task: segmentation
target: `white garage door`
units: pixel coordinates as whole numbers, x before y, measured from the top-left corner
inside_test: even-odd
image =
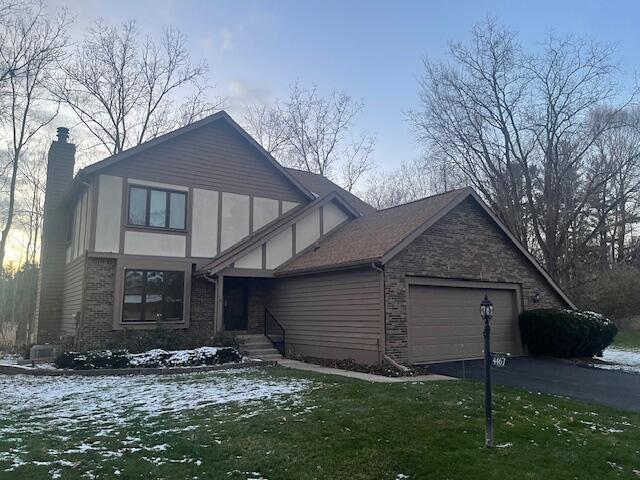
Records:
[[[408,335],[409,361],[414,364],[483,357],[483,323],[480,317],[479,306],[486,292],[494,305],[494,314],[491,324],[491,347],[493,352],[508,352],[514,355],[522,355],[522,348],[517,319],[518,313],[516,292],[512,289],[503,289],[467,288],[462,281],[460,287],[416,285],[410,285],[409,290]]]

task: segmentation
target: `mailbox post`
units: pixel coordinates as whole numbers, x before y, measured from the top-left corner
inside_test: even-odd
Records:
[[[490,336],[490,321],[493,315],[493,304],[488,298],[486,293],[480,307],[480,313],[484,323],[484,356],[485,378],[485,419],[486,423],[485,440],[485,444],[487,448],[493,448],[493,433],[492,410],[491,364],[492,358]]]

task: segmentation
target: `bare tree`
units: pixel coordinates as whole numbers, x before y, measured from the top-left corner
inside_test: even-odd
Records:
[[[142,42],[135,22],[130,21],[117,28],[99,20],[88,32],[87,36],[77,48],[70,61],[61,65],[64,76],[60,78],[54,93],[73,110],[79,120],[110,154],[115,154],[164,133],[177,126],[195,120],[219,107],[219,98],[214,104],[205,99],[207,67],[205,63],[194,63],[187,50],[185,37],[175,29],[166,29],[158,42],[147,36]],[[188,96],[189,90],[196,92]]]
[[[355,117],[363,110],[363,104],[354,100],[348,95],[342,92],[334,91],[327,96],[322,96],[317,87],[306,88],[297,83],[292,86],[286,99],[278,102],[273,106],[250,105],[245,109],[244,126],[265,149],[274,155],[283,165],[316,173],[341,182],[345,188],[351,191],[362,176],[373,168],[372,154],[376,140],[371,133],[353,134]]]
[[[446,192],[464,186],[464,182],[457,173],[447,166],[445,157],[431,154],[421,158],[401,164],[397,169],[390,171],[378,171],[368,179],[367,187],[363,195],[367,202],[379,209],[391,207],[412,201],[431,195]]]
[[[592,114],[594,110],[613,101],[619,92],[615,83],[616,69],[611,60],[611,51],[594,43],[572,39],[549,38],[538,55],[528,55],[522,50],[514,33],[498,26],[491,18],[474,28],[470,45],[451,44],[449,64],[425,62],[425,72],[420,84],[421,108],[411,113],[410,118],[419,138],[445,156],[486,199],[506,224],[522,242],[533,246],[543,259],[547,270],[557,279],[568,282],[570,250],[577,251],[596,237],[602,226],[587,221],[589,203],[617,174],[621,165],[610,162],[600,162],[593,154],[596,143],[605,133],[617,127],[616,116],[631,100],[599,116],[596,123]],[[605,207],[612,212],[616,207],[617,199]]]
[[[53,70],[63,54],[67,43],[66,33],[69,23],[65,12],[52,19],[44,11],[41,4],[19,10],[5,26],[4,39],[18,45],[13,51],[19,52],[21,68],[13,72],[6,83],[3,98],[5,109],[1,119],[5,137],[10,139],[7,151],[9,162],[8,198],[0,241],[0,265],[3,264],[5,253],[15,214],[18,177],[22,156],[41,130],[51,123],[58,113],[57,105],[48,101],[47,94]]]
[[[361,178],[375,167],[371,157],[374,150],[375,139],[368,134],[363,134],[362,136],[344,149],[342,156],[341,175],[342,179],[341,184],[347,191],[351,192]]]
[[[283,113],[278,105],[272,106],[257,103],[255,104],[244,106],[243,124],[245,128],[260,145],[268,152],[281,161],[281,163],[286,163],[286,150],[289,143],[289,135],[283,119]]]

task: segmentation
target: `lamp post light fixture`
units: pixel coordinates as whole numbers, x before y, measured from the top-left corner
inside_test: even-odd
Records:
[[[487,448],[493,448],[493,433],[492,410],[491,368],[491,361],[490,322],[493,315],[493,305],[486,293],[480,305],[480,313],[484,323],[484,332],[483,330],[484,342],[485,386],[485,422],[486,426],[485,433],[485,444]]]

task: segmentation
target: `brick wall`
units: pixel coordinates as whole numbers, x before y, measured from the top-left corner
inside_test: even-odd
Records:
[[[82,316],[76,341],[78,348],[85,350],[104,347],[114,337],[113,325],[116,266],[116,259],[104,258],[87,258],[84,298]]]
[[[408,359],[407,336],[407,306],[408,294],[404,276],[409,275],[480,281],[518,283],[522,285],[524,309],[554,307],[566,308],[565,303],[546,281],[473,199],[467,199],[425,232],[404,250],[384,266],[385,275],[386,331],[386,354],[398,361],[406,363]],[[540,292],[541,301],[534,304],[532,299],[534,292]]]
[[[86,278],[82,318],[77,339],[77,348],[84,350],[99,348],[104,348],[119,332],[113,329],[114,303],[115,299],[116,259],[102,258],[87,258]],[[215,300],[215,289],[214,285],[203,280],[193,279],[191,291],[191,314],[188,328],[177,329],[176,334],[182,336],[187,343],[198,344],[206,344],[215,334],[214,330]]]

